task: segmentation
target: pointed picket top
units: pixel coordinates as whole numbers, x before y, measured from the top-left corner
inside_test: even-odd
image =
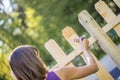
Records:
[[[66,55],[64,52],[59,46],[56,42],[55,40],[51,39],[49,41],[45,43],[45,47],[52,56],[57,62],[59,62],[63,60],[65,60],[63,59],[67,56]]]
[[[112,22],[116,19],[118,19],[116,22],[118,22],[120,18],[118,18],[119,17],[119,15],[118,16],[115,15],[115,13],[112,12],[112,10],[107,5],[104,1],[99,1],[95,4],[95,8],[98,12],[103,18],[106,21],[108,22],[108,24],[110,24],[111,25],[115,28],[113,28],[116,32],[120,38],[120,23],[117,24],[114,26],[114,25],[112,25]],[[113,0],[119,4],[120,4],[120,0]],[[110,28],[109,26],[108,28]],[[119,5],[120,6],[120,5]]]
[[[116,16],[112,11],[107,5],[104,1],[101,0],[99,1],[95,4],[95,8],[98,12],[103,18],[104,19],[108,22],[108,23],[116,17]]]
[[[70,44],[75,50],[79,44],[75,43],[74,40],[75,38],[79,38],[79,37],[71,27],[68,26],[62,30],[62,33],[64,37]]]

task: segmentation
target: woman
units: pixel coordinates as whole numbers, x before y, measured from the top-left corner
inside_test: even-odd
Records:
[[[26,45],[24,46],[20,46],[13,50],[12,55],[11,55],[9,63],[13,73],[14,73],[15,76],[17,80],[68,80],[79,79],[89,75],[96,72],[97,70],[98,72],[98,67],[96,63],[91,55],[90,53],[89,55],[88,47],[89,43],[87,39],[83,39],[83,40],[80,38],[75,40],[76,42],[80,42],[81,43],[81,47],[83,51],[84,57],[84,59],[86,63],[86,65],[79,67],[67,67],[65,66],[57,69],[53,71],[48,71],[46,67],[44,66],[43,62],[39,56],[37,55],[39,54],[37,49],[35,47]]]

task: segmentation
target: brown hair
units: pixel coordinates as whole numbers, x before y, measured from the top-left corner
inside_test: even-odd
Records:
[[[35,47],[27,45],[23,46],[20,46],[14,49],[10,58],[10,59],[9,63],[11,68],[17,79],[18,80],[44,80],[45,78],[45,76],[47,73],[48,72],[44,65],[42,61],[38,56],[38,51]]]

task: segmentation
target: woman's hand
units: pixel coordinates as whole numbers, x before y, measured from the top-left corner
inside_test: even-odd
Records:
[[[82,44],[83,50],[86,49],[84,50],[88,50],[89,42],[86,38],[82,41]]]
[[[74,41],[78,43],[80,43],[80,48],[83,50],[88,50],[89,42],[86,38],[84,34],[83,36],[79,38],[75,38]]]

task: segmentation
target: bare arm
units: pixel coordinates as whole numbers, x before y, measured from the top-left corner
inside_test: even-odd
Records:
[[[89,52],[88,47],[89,43],[87,39],[82,40],[84,41],[80,41],[81,43],[82,48],[85,62],[86,62],[86,65],[85,66],[77,67],[63,67],[55,71],[57,75],[62,79],[60,80],[70,80],[75,79],[82,78],[89,75],[98,71],[98,67],[96,63],[93,58]]]
[[[81,44],[82,45],[84,46],[82,46],[83,50],[82,48],[83,52],[84,58],[83,58],[86,63],[86,65],[97,65],[95,61],[89,51],[88,48],[89,43],[87,39],[84,39]]]

